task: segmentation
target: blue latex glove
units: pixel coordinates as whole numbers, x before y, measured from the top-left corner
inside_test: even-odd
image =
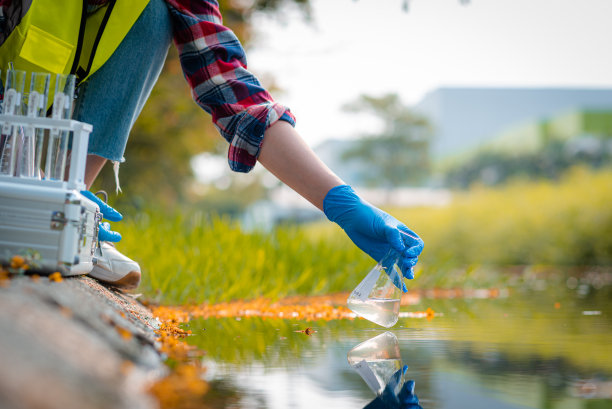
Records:
[[[79,192],[84,196],[98,205],[102,214],[105,219],[115,222],[121,221],[123,217],[122,214],[110,206],[102,200],[97,196],[91,192],[86,190]]]
[[[110,206],[91,192],[84,190],[80,192],[80,193],[98,205],[104,218],[111,221],[121,221],[123,217],[122,214]],[[100,223],[98,233],[98,240],[101,241],[118,242],[122,238],[120,233],[112,231],[108,222]]]
[[[98,235],[98,240],[101,241],[115,242],[119,242],[122,238],[121,234],[117,232],[111,230],[110,223],[104,222],[99,224]]]
[[[418,396],[414,393],[415,389],[415,380],[410,380],[405,382],[398,396],[401,409],[422,409],[421,405],[420,407]]]
[[[399,370],[392,376],[381,394],[374,399],[374,400],[364,407],[364,409],[423,409],[419,404],[418,397],[414,394],[415,384],[415,380],[409,380],[402,385],[401,384],[402,378],[408,367],[406,366]],[[400,384],[402,388],[398,391]]]
[[[411,230],[405,225],[385,212],[362,200],[349,185],[341,185],[333,188],[327,193],[323,203],[324,212],[329,220],[338,224],[358,247],[378,262],[392,249],[401,255],[398,264],[403,275],[410,280],[414,278],[413,266],[418,262],[418,255],[422,252],[424,245],[423,241]],[[405,285],[401,283],[401,289],[405,292],[407,291]]]

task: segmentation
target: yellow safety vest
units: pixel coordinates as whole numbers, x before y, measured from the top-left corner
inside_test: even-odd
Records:
[[[0,48],[0,69],[5,72],[10,61],[16,69],[32,72],[44,72],[68,74],[76,74],[78,83],[84,81],[105,63],[114,52],[147,5],[150,0],[109,0],[107,5],[87,16],[87,0],[33,0],[29,9]]]

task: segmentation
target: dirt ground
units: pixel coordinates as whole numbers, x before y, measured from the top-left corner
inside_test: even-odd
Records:
[[[149,311],[132,296],[105,287],[88,277],[50,279],[46,277],[19,276],[3,280],[0,286],[0,409],[92,409],[96,408],[133,409],[156,408],[157,404],[146,392],[147,385],[162,375],[165,369],[162,358],[155,344],[158,322]]]

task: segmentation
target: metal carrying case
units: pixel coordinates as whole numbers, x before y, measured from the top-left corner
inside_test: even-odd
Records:
[[[37,255],[36,265],[30,266],[31,270],[46,273],[58,271],[64,275],[76,275],[88,273],[93,267],[95,249],[97,245],[98,226],[102,216],[97,205],[79,193],[85,187],[84,178],[88,139],[92,126],[79,121],[0,114],[0,124],[5,130],[9,127],[30,130],[39,130],[40,135],[55,135],[63,133],[71,143],[71,151],[69,163],[69,176],[67,181],[0,175],[0,261],[8,263],[12,256],[26,252]]]

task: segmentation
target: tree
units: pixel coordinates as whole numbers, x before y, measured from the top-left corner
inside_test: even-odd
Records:
[[[364,135],[357,143],[342,154],[342,159],[349,161],[360,161],[363,165],[363,171],[361,176],[367,186],[379,186],[392,187],[423,184],[428,174],[430,166],[429,156],[430,126],[425,118],[416,114],[402,103],[397,94],[388,94],[381,97],[375,97],[363,95],[357,100],[345,106],[345,110],[356,113],[369,112],[380,118],[383,122],[383,129],[379,135]]]

